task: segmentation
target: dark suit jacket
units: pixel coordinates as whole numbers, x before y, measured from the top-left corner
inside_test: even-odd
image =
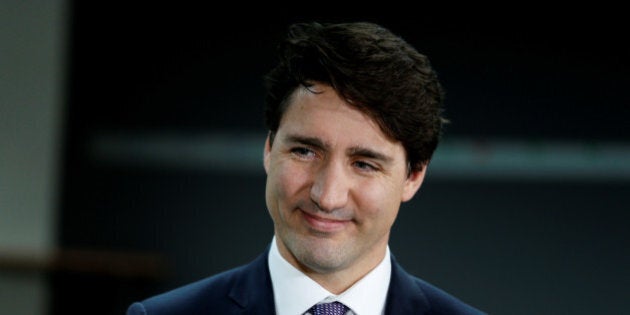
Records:
[[[134,303],[127,309],[127,315],[142,314],[154,315],[207,314],[275,314],[275,305],[270,275],[268,267],[267,251],[251,263],[216,275],[147,299],[141,302]],[[467,314],[485,314],[426,282],[407,273],[395,260],[392,255],[392,269],[391,280],[386,303],[386,314],[422,314],[426,315]]]

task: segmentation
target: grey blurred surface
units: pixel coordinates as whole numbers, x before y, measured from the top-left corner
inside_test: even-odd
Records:
[[[64,97],[62,143],[51,140],[43,145],[62,147],[62,162],[54,207],[58,216],[45,221],[57,231],[56,247],[118,253],[156,253],[167,268],[163,274],[150,278],[101,268],[88,261],[45,269],[47,292],[33,291],[36,296],[50,294],[50,314],[70,314],[89,309],[95,314],[121,314],[130,302],[250,261],[269,244],[273,229],[264,204],[264,174],[261,163],[264,136],[262,75],[274,64],[273,44],[290,22],[316,19],[324,21],[368,20],[380,23],[398,33],[430,57],[447,90],[446,115],[451,121],[423,186],[415,199],[403,205],[390,242],[393,254],[410,271],[491,314],[621,314],[630,307],[627,297],[630,233],[627,228],[630,184],[628,169],[630,103],[626,87],[630,85],[623,20],[612,11],[586,10],[577,15],[535,10],[518,16],[510,12],[462,17],[446,12],[426,14],[390,6],[348,12],[298,9],[266,14],[212,10],[185,4],[129,3],[122,5],[72,1],[69,9],[66,70],[60,78]],[[11,107],[0,103],[3,113],[28,110],[11,101]],[[9,279],[29,280],[34,270],[20,276],[12,272]],[[8,122],[23,127],[34,123],[28,119]],[[34,96],[48,91],[29,84]],[[21,165],[10,151],[11,165]],[[600,23],[588,23],[586,16],[599,19]],[[18,293],[21,287],[2,281]],[[18,18],[17,25],[36,23]],[[2,173],[16,174],[10,165]]]

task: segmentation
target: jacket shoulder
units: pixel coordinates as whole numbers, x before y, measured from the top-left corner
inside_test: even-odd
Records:
[[[148,298],[140,302],[136,302],[129,307],[127,314],[157,314],[161,315],[180,314],[191,314],[207,312],[214,310],[228,307],[233,304],[228,297],[232,284],[244,271],[244,267],[239,267],[197,281]]]
[[[422,279],[412,276],[413,282],[423,291],[429,303],[431,312],[429,314],[451,314],[474,315],[481,315],[485,313],[475,308],[458,298],[438,287]]]
[[[137,314],[160,315],[191,314],[204,314],[219,313],[224,314],[241,313],[249,302],[267,301],[271,288],[266,261],[266,254],[262,254],[251,263],[196,281],[132,304],[127,311],[127,315]]]
[[[413,314],[436,315],[469,315],[486,314],[464,302],[460,299],[430,283],[406,272],[396,261],[392,255],[392,273],[389,291],[387,301],[387,314]]]

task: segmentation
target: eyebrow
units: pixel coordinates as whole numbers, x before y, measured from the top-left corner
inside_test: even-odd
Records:
[[[359,146],[349,148],[346,152],[348,156],[358,156],[370,159],[377,160],[381,161],[385,163],[390,163],[393,159],[389,156],[371,149]],[[330,145],[325,143],[319,138],[296,135],[288,135],[286,138],[288,142],[294,143],[298,143],[310,146],[327,151],[330,149]]]
[[[353,147],[348,150],[348,154],[351,156],[358,156],[374,160],[376,160],[380,161],[384,163],[390,163],[393,159],[389,156],[379,152],[377,152],[371,149],[362,147]]]
[[[294,143],[298,143],[314,147],[321,149],[328,150],[330,146],[324,143],[324,142],[317,138],[297,135],[287,135],[286,140],[287,138],[287,142]]]

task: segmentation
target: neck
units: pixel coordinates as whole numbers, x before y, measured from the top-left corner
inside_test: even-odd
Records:
[[[364,260],[357,264],[360,265],[354,265],[347,268],[330,272],[319,272],[302,266],[298,267],[305,274],[331,293],[338,295],[346,291],[380,264],[385,256],[385,250],[379,252],[379,254]]]

